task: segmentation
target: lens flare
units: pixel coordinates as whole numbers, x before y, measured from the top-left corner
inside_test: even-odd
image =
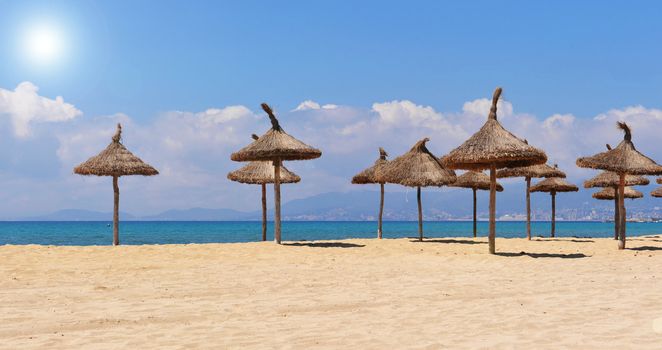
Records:
[[[48,64],[57,61],[61,56],[63,49],[63,42],[61,34],[57,29],[47,26],[37,26],[29,30],[25,39],[25,50],[29,59],[35,63],[42,64]]]

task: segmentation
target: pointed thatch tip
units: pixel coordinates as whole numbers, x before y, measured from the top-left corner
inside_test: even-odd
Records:
[[[489,114],[489,119],[493,119],[496,120],[497,118],[497,103],[499,99],[502,92],[502,88],[501,87],[497,87],[494,92],[493,96],[492,103]]]
[[[631,141],[631,130],[627,124],[625,122],[619,121],[617,124],[618,128],[624,131],[624,140],[629,141]]]
[[[417,142],[412,148],[411,151],[424,151],[428,148],[426,148],[426,143],[431,140],[427,137],[425,137]]]
[[[606,144],[607,151],[608,150],[612,150],[612,147],[608,144]]]
[[[380,159],[382,160],[386,160],[387,156],[388,158],[388,153],[381,147],[379,147]]]
[[[258,140],[259,138],[256,134],[252,134],[251,136],[253,140]]]
[[[282,129],[279,124],[279,122],[275,116],[272,109],[271,108],[267,103],[262,103],[261,106],[263,110],[267,113],[270,119],[272,125],[272,129],[273,129],[277,131],[282,131]]]
[[[120,143],[121,139],[122,128],[120,123],[118,123],[116,132],[112,138],[112,141],[116,143]]]

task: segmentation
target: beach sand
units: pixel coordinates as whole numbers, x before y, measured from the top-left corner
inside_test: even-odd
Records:
[[[497,239],[497,249],[502,255],[489,256],[485,238],[432,239],[422,243],[408,239],[352,240],[325,242],[300,242],[279,246],[271,242],[228,244],[70,247],[38,246],[0,246],[0,348],[20,349],[71,348],[164,349],[170,348],[301,349],[316,348],[391,349],[486,348],[527,348],[531,349],[586,348],[614,349],[662,347],[662,236],[629,238],[627,251],[618,251],[615,240],[590,238],[562,239]]]

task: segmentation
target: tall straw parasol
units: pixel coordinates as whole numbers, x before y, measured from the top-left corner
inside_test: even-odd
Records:
[[[497,173],[497,178],[520,177],[524,177],[526,184],[526,209],[527,213],[526,228],[526,236],[529,241],[531,238],[531,223],[530,196],[531,178],[541,178],[560,177],[565,178],[566,174],[558,169],[546,164],[539,164],[530,166],[506,169],[499,170]],[[526,140],[523,141],[528,144]]]
[[[121,143],[122,126],[118,123],[116,133],[112,138],[112,142],[100,153],[74,168],[74,173],[82,175],[112,176],[113,180],[114,198],[113,225],[113,245],[119,245],[119,188],[118,181],[120,176],[136,175],[151,176],[159,174],[157,170],[134,155]]]
[[[262,206],[262,241],[266,241],[267,217],[266,188],[266,184],[272,184],[275,180],[275,172],[273,164],[268,161],[254,161],[241,168],[232,172],[228,173],[227,178],[233,181],[248,184],[261,184]],[[283,166],[281,169],[281,177],[280,181],[282,184],[289,183],[297,183],[300,181],[300,177],[293,173]],[[253,134],[252,137],[255,140],[259,139],[257,135]]]
[[[487,120],[480,130],[473,135],[461,145],[442,158],[443,164],[452,169],[479,170],[490,169],[490,203],[489,250],[490,254],[495,254],[496,176],[496,169],[518,167],[540,164],[547,162],[547,156],[543,151],[527,144],[501,126],[497,119],[497,102],[503,90],[499,87],[494,92],[491,109]]]
[[[598,169],[616,172],[619,176],[619,213],[624,214],[619,216],[620,225],[619,234],[619,249],[625,249],[626,231],[625,208],[623,195],[625,186],[625,178],[627,174],[636,175],[662,175],[662,167],[649,158],[637,151],[631,140],[631,131],[627,124],[623,122],[617,122],[618,128],[624,131],[624,140],[620,142],[616,148],[588,157],[577,158],[576,164],[580,167]]]
[[[422,212],[421,195],[421,187],[434,186],[441,186],[453,183],[456,179],[455,173],[451,170],[446,169],[431,152],[427,149],[426,144],[430,138],[424,138],[416,143],[411,150],[389,162],[383,166],[376,169],[376,179],[380,182],[394,183],[410,187],[416,187],[417,191],[419,234],[419,241],[423,240]]]
[[[476,201],[477,203],[476,194],[477,190],[490,190],[490,181],[489,176],[481,172],[473,171],[470,170],[457,177],[457,179],[451,186],[453,187],[468,188],[472,189],[473,195],[473,237],[477,237],[477,210]],[[497,182],[497,191],[503,191],[503,187]]]
[[[613,200],[617,198],[618,190],[611,187],[607,187],[593,194],[592,193],[592,197],[599,200]],[[624,198],[629,199],[634,199],[643,198],[643,193],[628,186],[626,186],[624,190]]]
[[[619,184],[619,175],[613,172],[604,171],[594,177],[584,182],[584,188],[604,187],[609,188],[617,189]],[[614,191],[615,195],[613,199],[614,201],[614,239],[617,240],[619,236],[619,229],[620,225],[619,220],[619,212],[618,191]],[[650,181],[645,177],[637,175],[626,175],[625,180],[625,186],[644,185],[648,185]],[[607,149],[611,149],[609,145]],[[593,197],[597,199],[602,199],[600,198]]]
[[[662,198],[662,185],[651,192],[651,196],[660,198],[661,196]]]
[[[261,107],[269,116],[272,126],[267,132],[249,145],[236,152],[231,155],[232,161],[272,161],[274,166],[274,186],[275,204],[274,227],[274,234],[275,242],[281,244],[281,217],[280,194],[281,173],[282,161],[287,160],[307,160],[321,157],[321,151],[305,144],[286,133],[281,127],[271,108],[266,103],[262,103]]]
[[[374,165],[362,171],[353,177],[351,182],[354,184],[373,184],[380,183],[380,203],[378,219],[378,238],[381,239],[382,237],[382,219],[383,215],[384,195],[384,183],[377,180],[375,175],[376,169],[381,167],[387,164],[389,162],[385,159],[388,155],[383,148],[379,147],[380,157],[375,161]]]
[[[535,185],[530,188],[530,192],[549,192],[551,195],[552,212],[551,225],[551,237],[554,238],[555,236],[555,197],[558,192],[577,192],[579,188],[575,185],[569,183],[562,178],[556,177],[552,178],[548,178],[539,182]]]

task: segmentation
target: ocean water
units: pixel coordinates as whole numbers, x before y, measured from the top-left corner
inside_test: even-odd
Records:
[[[261,240],[261,222],[173,222],[129,221],[120,223],[120,243],[132,245],[147,244],[170,244],[244,242],[257,241]],[[105,222],[0,222],[0,244],[83,245],[109,245],[112,241],[112,223]],[[289,241],[316,240],[327,240],[351,238],[376,238],[376,222],[325,222],[282,222],[283,240]],[[613,223],[591,222],[567,222],[563,221],[556,224],[556,237],[613,237]],[[472,237],[472,222],[447,222],[424,222],[425,237]],[[417,222],[388,222],[383,223],[384,238],[417,237]],[[525,237],[525,222],[497,222],[497,237]],[[662,223],[628,223],[627,232],[628,236],[655,234],[662,234]],[[549,237],[550,222],[533,222],[531,235]],[[478,222],[478,236],[487,236],[488,222]],[[268,224],[268,239],[273,240],[272,223]]]

